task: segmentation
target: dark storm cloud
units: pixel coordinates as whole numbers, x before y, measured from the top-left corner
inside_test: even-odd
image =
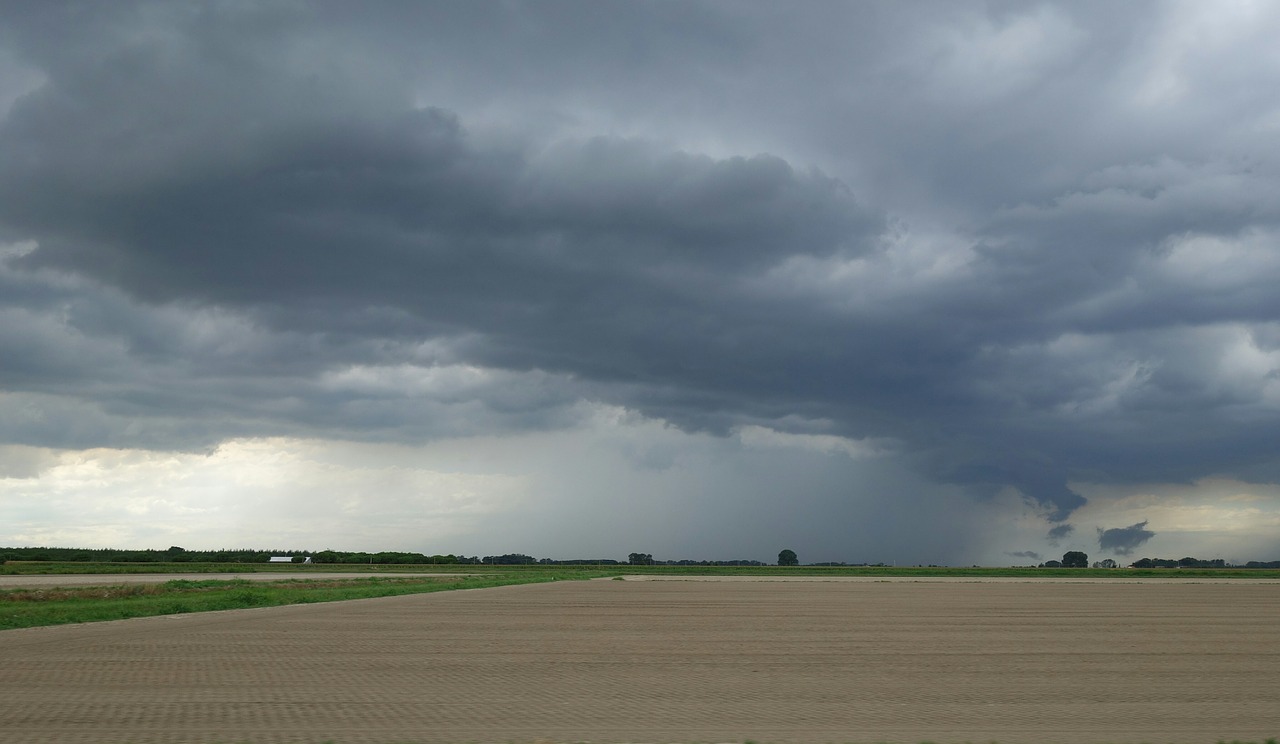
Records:
[[[1193,5],[856,4],[792,11],[761,4],[348,4],[64,4],[7,5],[0,44],[26,71],[0,77],[0,85],[22,86],[0,128],[0,242],[39,244],[5,258],[2,383],[44,422],[5,426],[8,441],[215,444],[221,437],[265,432],[394,439],[563,426],[578,399],[616,402],[689,429],[724,433],[739,425],[896,440],[917,469],[985,495],[1011,486],[1036,504],[1059,540],[1083,497],[1069,483],[1180,480],[1274,468],[1277,398],[1280,167],[1273,156],[1275,64],[1239,62],[1270,46],[1273,12],[1196,19]],[[1189,43],[1181,30],[1212,21],[1222,41]],[[79,428],[53,422],[70,400],[90,411]]]
[[[1155,532],[1145,529],[1148,522],[1144,521],[1122,528],[1098,529],[1098,540],[1100,549],[1111,551],[1117,555],[1130,555],[1137,548],[1144,544],[1156,535]]]
[[[1042,561],[1043,557],[1041,554],[1034,551],[1018,551],[1014,552],[1006,552],[1005,554],[1011,557],[1024,558],[1035,561]]]
[[[1074,525],[1064,523],[1054,526],[1048,530],[1047,537],[1053,545],[1057,545],[1059,541],[1065,538],[1074,532]]]

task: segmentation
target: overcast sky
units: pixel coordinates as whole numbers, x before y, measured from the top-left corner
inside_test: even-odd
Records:
[[[1101,557],[1280,559],[1280,3],[1262,2],[361,2],[0,2],[0,545],[375,550],[620,558],[638,550],[666,559],[773,559],[786,547],[808,561],[1030,564],[1076,549]]]

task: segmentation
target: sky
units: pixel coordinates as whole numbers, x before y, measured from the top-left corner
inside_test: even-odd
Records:
[[[1280,560],[1280,45],[1280,5],[1269,2],[437,2],[30,2],[0,1],[0,546],[382,550],[538,557],[774,560],[784,547],[804,561],[1028,565],[1082,549],[1092,560],[1190,557]]]

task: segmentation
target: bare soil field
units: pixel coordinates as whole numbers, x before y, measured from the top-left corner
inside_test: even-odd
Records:
[[[1280,585],[1274,583],[812,582],[604,581],[532,585],[0,632],[0,737],[7,743],[338,742],[342,744],[416,742],[933,742],[998,741],[1005,744],[1186,743],[1238,739],[1259,742],[1280,732]]]

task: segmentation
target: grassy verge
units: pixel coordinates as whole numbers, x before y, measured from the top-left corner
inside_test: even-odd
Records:
[[[556,581],[569,576],[549,572],[544,574],[511,574],[477,577],[435,577],[421,578],[369,577],[324,581],[302,580],[268,581],[227,580],[180,580],[157,584],[140,584],[75,588],[49,587],[44,588],[0,590],[0,629],[7,629],[198,612],[358,599],[459,589],[487,588],[507,585]]]
[[[0,575],[120,574],[179,573],[255,573],[336,572],[360,574],[433,573],[492,573],[504,567],[479,565],[339,564],[200,563],[196,562],[123,562],[119,563],[101,562],[8,561],[0,565]]]

